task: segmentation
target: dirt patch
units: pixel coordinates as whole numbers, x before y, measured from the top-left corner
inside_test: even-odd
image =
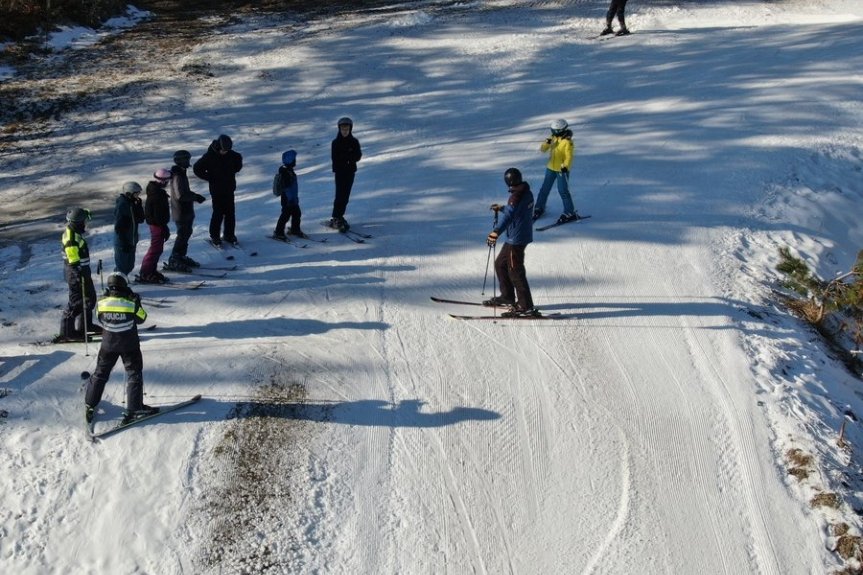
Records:
[[[204,572],[217,567],[224,572],[247,573],[289,572],[291,567],[288,549],[295,537],[290,510],[297,507],[295,486],[307,478],[306,450],[315,431],[315,422],[304,416],[305,385],[287,381],[284,374],[275,373],[270,376],[271,382],[257,389],[254,400],[239,403],[234,407],[215,447],[205,457],[207,463],[202,473],[205,484],[199,512],[208,531],[203,548],[199,550],[197,561]]]

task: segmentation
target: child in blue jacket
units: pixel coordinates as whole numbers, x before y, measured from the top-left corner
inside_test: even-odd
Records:
[[[298,196],[298,181],[294,170],[296,163],[296,153],[293,149],[285,151],[282,155],[282,165],[273,179],[273,194],[280,197],[281,203],[281,213],[273,233],[275,239],[286,241],[285,227],[290,219],[290,235],[305,237],[300,227],[301,213]]]

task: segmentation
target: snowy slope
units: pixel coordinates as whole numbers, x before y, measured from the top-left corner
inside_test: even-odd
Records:
[[[146,285],[140,289],[157,330],[142,335],[148,403],[171,403],[202,392],[201,403],[92,445],[83,439],[78,373],[93,368],[97,347],[32,345],[56,332],[65,298],[58,247],[62,209],[41,238],[0,248],[0,371],[3,473],[0,515],[0,567],[8,573],[764,573],[821,573],[840,566],[833,525],[844,522],[859,535],[854,455],[835,446],[844,411],[863,413],[855,379],[824,351],[817,338],[769,298],[777,247],[790,244],[827,277],[850,266],[863,239],[856,217],[861,195],[861,6],[851,1],[634,3],[628,13],[633,36],[596,41],[606,2],[519,2],[515,0],[379,10],[306,22],[294,17],[244,19],[192,48],[160,83],[67,116],[2,157],[0,200],[6,207],[66,194],[98,212],[89,238],[96,258],[111,266],[111,201],[124,180],[143,181],[182,147],[198,157],[217,133],[229,133],[247,162],[239,177],[237,269],[193,292]],[[504,200],[503,170],[517,165],[537,191],[545,164],[537,146],[558,116],[574,125],[576,152],[572,180],[577,208],[591,220],[538,233],[526,256],[536,304],[565,318],[539,322],[458,322],[445,315],[485,310],[430,302],[429,296],[480,300],[492,203]],[[365,152],[346,217],[374,238],[358,245],[321,227],[333,200],[328,146],[339,116],[351,115]],[[297,149],[304,230],[325,242],[299,249],[266,239],[279,208],[268,188],[283,149]],[[200,205],[190,255],[213,265],[226,264],[204,241],[211,207]],[[117,367],[102,404],[104,421],[122,411],[124,377]],[[813,455],[812,474],[802,482],[788,475],[786,452],[795,447]],[[846,503],[836,510],[811,507],[811,497],[835,490]],[[553,190],[545,224],[561,205]],[[863,439],[854,422],[848,431],[852,446]],[[34,217],[15,229],[45,224]],[[206,68],[213,76],[180,74]]]

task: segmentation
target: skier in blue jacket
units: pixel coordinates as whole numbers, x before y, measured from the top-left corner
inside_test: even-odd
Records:
[[[501,295],[482,302],[488,306],[510,306],[510,310],[501,314],[501,317],[540,317],[540,313],[534,306],[524,264],[526,246],[533,241],[533,218],[534,198],[528,183],[523,181],[521,172],[515,168],[509,168],[503,176],[510,194],[508,201],[505,205],[492,204],[491,209],[502,216],[487,237],[487,245],[495,246],[502,230],[506,230],[507,239],[495,261],[495,270],[500,288]]]
[[[273,238],[285,241],[287,237],[285,233],[286,224],[290,221],[290,234],[301,237],[305,237],[300,226],[302,212],[299,205],[298,182],[295,170],[297,153],[291,148],[282,154],[282,163],[273,181],[273,194],[280,197],[281,211],[274,230]]]

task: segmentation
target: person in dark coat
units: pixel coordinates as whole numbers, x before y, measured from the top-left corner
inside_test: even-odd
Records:
[[[168,225],[170,218],[170,206],[168,193],[166,188],[171,179],[170,169],[160,168],[153,175],[153,179],[147,185],[144,206],[145,219],[149,228],[151,238],[149,248],[142,261],[138,278],[141,283],[165,283],[168,279],[157,270],[159,260],[164,250],[164,244],[170,237],[170,231]]]
[[[129,288],[125,275],[115,271],[109,276],[104,297],[99,300],[97,310],[98,316],[104,327],[102,339],[95,369],[87,382],[85,396],[85,417],[88,424],[93,421],[95,411],[102,398],[105,386],[118,359],[122,358],[126,373],[126,409],[124,413],[124,422],[158,412],[160,408],[147,406],[143,402],[143,362],[137,325],[146,321],[147,313],[141,304],[140,297]]]
[[[194,267],[201,265],[187,255],[188,243],[192,234],[195,215],[194,203],[204,203],[205,197],[192,191],[188,180],[187,171],[190,165],[191,154],[185,150],[179,150],[174,153],[174,164],[171,168],[170,193],[170,207],[171,215],[176,227],[176,235],[171,255],[165,269],[185,272],[189,272]]]
[[[212,142],[207,151],[193,166],[193,171],[197,177],[208,182],[212,203],[212,214],[209,227],[209,232],[212,243],[218,247],[223,239],[227,242],[233,244],[238,243],[235,231],[236,223],[235,206],[236,174],[241,171],[243,163],[242,155],[233,150],[233,143],[229,136],[222,134]]]
[[[509,311],[502,313],[500,317],[540,317],[540,313],[534,306],[524,264],[526,246],[533,240],[533,218],[534,198],[528,183],[523,181],[521,173],[517,168],[509,168],[503,176],[510,195],[507,202],[504,206],[493,204],[490,209],[502,215],[487,239],[488,246],[495,246],[501,232],[506,229],[507,239],[495,261],[495,270],[500,288],[500,296],[482,302],[488,306],[511,306]]]
[[[123,184],[121,194],[116,198],[114,214],[114,252],[115,266],[114,270],[127,275],[134,269],[136,247],[139,238],[138,226],[145,221],[144,210],[140,196],[143,188],[136,182],[127,182]]]
[[[344,217],[349,200],[357,169],[357,163],[362,159],[362,153],[360,143],[352,134],[353,122],[350,117],[343,117],[338,120],[339,132],[331,144],[332,171],[334,172],[335,184],[335,195],[330,226],[342,232],[348,231],[349,226]]]
[[[298,182],[295,170],[297,156],[295,150],[286,150],[282,156],[282,164],[274,177],[273,184],[273,194],[280,197],[281,211],[273,235],[275,239],[286,240],[285,228],[288,222],[291,221],[290,234],[296,236],[305,237],[300,226],[302,212],[299,205],[298,190]]]
[[[87,331],[98,333],[102,328],[93,325],[92,312],[96,305],[96,294],[91,272],[89,248],[85,238],[86,224],[91,218],[90,211],[82,208],[69,208],[66,215],[67,225],[62,235],[61,241],[64,263],[64,276],[69,288],[68,302],[64,310],[59,334],[55,341],[83,340]]]
[[[606,15],[606,28],[599,34],[602,36],[614,33],[612,26],[613,18],[617,17],[620,27],[619,31],[615,34],[618,36],[622,36],[630,34],[630,32],[626,26],[625,21],[625,9],[627,0],[612,0]]]

